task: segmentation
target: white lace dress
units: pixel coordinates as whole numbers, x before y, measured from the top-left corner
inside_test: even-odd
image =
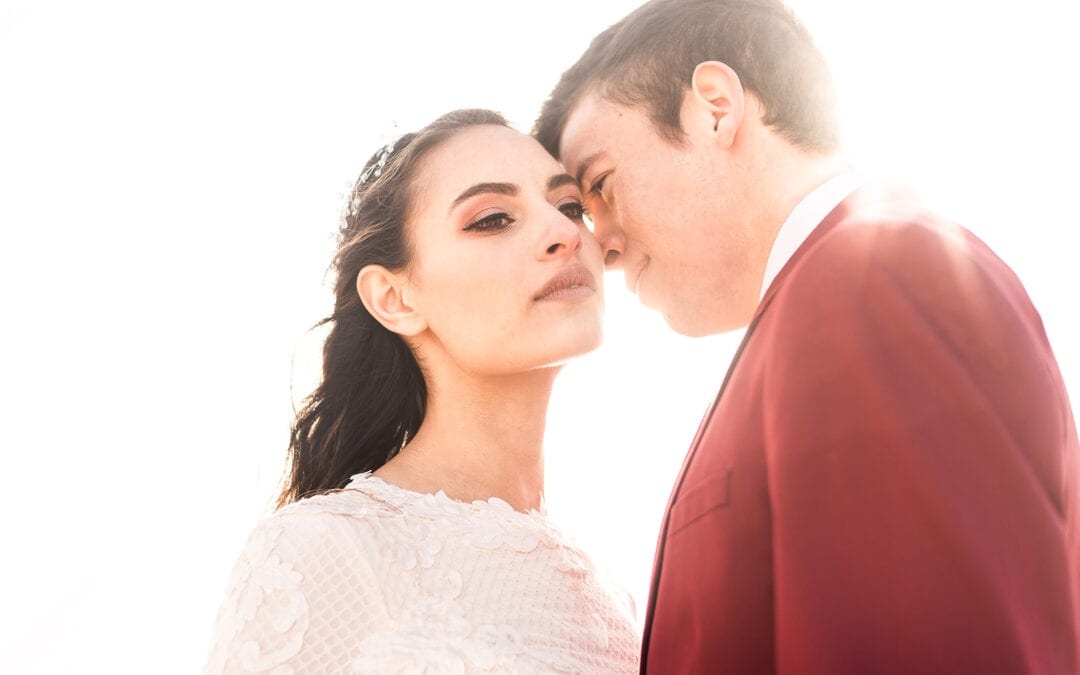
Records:
[[[628,594],[612,592],[581,550],[569,544],[542,512],[519,513],[499,498],[465,504],[443,494],[429,495],[403,490],[366,473],[356,475],[344,490],[298,501],[265,519],[256,527],[235,567],[215,629],[207,673],[463,673],[486,672],[543,673],[638,673],[639,641]]]

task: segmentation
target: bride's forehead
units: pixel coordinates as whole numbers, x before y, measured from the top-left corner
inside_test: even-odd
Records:
[[[437,153],[453,161],[469,160],[482,161],[504,160],[510,162],[551,157],[534,138],[510,128],[492,125],[479,125],[463,129],[442,143]]]
[[[477,182],[506,182],[525,185],[533,183],[544,186],[551,175],[562,171],[561,165],[553,158],[532,138],[509,128],[487,125],[464,129],[435,148],[423,161],[422,180],[429,189],[444,189],[451,192],[455,187],[472,185]]]

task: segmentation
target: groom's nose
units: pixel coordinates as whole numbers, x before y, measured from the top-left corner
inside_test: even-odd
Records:
[[[601,246],[601,249],[604,253],[604,261],[605,269],[620,269],[622,266],[622,257],[625,247],[625,237],[619,228],[615,227],[603,227],[600,223],[596,223],[594,232]]]

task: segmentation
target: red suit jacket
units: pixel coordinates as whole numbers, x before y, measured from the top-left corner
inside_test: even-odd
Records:
[[[658,546],[643,645],[642,672],[679,675],[697,673],[831,675],[1076,673],[1080,568],[1077,487],[1080,448],[1064,385],[1038,315],[1014,273],[969,232],[935,217],[913,200],[865,187],[841,203],[814,231],[767,290],[685,462],[670,499]]]

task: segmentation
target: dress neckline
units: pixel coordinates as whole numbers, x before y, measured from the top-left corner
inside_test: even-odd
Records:
[[[353,475],[345,489],[356,489],[379,499],[393,506],[401,506],[407,503],[442,507],[438,510],[449,508],[459,509],[464,513],[473,514],[487,512],[504,517],[519,517],[537,521],[546,526],[550,526],[546,508],[542,502],[540,509],[531,509],[527,511],[516,510],[505,500],[494,496],[469,502],[452,498],[442,490],[432,493],[427,493],[411,490],[386,481],[368,471]]]

